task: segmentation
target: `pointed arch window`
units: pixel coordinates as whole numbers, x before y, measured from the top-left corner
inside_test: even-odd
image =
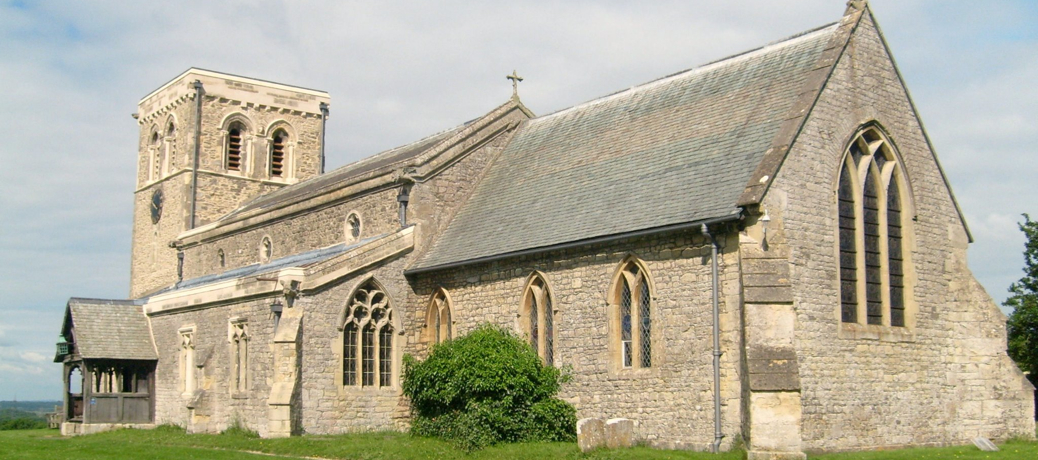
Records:
[[[387,387],[392,386],[394,365],[393,312],[387,296],[380,286],[373,280],[369,280],[357,289],[347,305],[342,326],[342,382],[343,386]]]
[[[622,368],[648,368],[653,366],[653,303],[650,284],[651,280],[643,265],[635,259],[631,258],[622,263],[611,291],[611,305],[615,308],[616,314],[610,329],[615,338],[617,360]]]
[[[228,126],[227,134],[225,159],[226,163],[226,169],[229,171],[242,171],[243,141],[245,133],[245,127],[243,123],[235,121]]]
[[[882,133],[875,127],[868,127],[858,134],[849,146],[841,169],[837,194],[838,220],[840,297],[842,322],[899,327],[905,327],[905,256],[903,230],[907,225],[905,212],[904,173],[893,147]]]
[[[522,328],[530,343],[547,365],[555,365],[555,349],[556,337],[555,318],[556,312],[554,308],[551,290],[542,274],[534,273],[529,279],[523,295],[523,301],[520,314],[520,321]]]
[[[433,344],[438,344],[453,338],[453,333],[452,329],[453,325],[451,302],[447,293],[443,288],[439,288],[433,295],[428,305],[426,317],[426,335],[425,340]]]

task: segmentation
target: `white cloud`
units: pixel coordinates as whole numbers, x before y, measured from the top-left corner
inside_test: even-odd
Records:
[[[24,351],[19,354],[20,358],[25,361],[38,363],[46,361],[48,359],[44,355],[31,351]]]

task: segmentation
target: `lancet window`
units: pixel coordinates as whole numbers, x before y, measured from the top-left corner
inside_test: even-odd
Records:
[[[527,338],[534,349],[547,365],[554,365],[555,359],[555,344],[556,340],[555,313],[551,291],[544,277],[539,273],[534,273],[530,278],[524,291],[520,315],[520,320]]]
[[[440,343],[453,339],[452,326],[453,322],[452,317],[452,308],[451,303],[446,291],[440,287],[433,295],[429,303],[426,316],[426,340],[434,344]]]
[[[615,318],[610,330],[614,337],[618,361],[623,368],[650,368],[653,363],[653,310],[650,277],[643,265],[631,257],[622,264],[611,292],[611,305],[615,310]]]
[[[858,134],[848,147],[841,169],[837,191],[841,320],[846,323],[857,323],[898,327],[905,327],[905,258],[903,230],[906,226],[903,197],[907,197],[905,176],[897,156],[889,142],[877,128],[870,127]]]
[[[249,373],[248,346],[250,339],[247,322],[239,319],[232,319],[229,328],[229,338],[231,349],[231,371],[232,379],[229,385],[233,393],[238,393],[246,391],[249,386]]]

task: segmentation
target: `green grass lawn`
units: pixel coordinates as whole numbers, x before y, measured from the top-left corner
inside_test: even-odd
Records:
[[[434,459],[455,458],[476,460],[491,459],[686,459],[734,460],[743,458],[742,452],[732,452],[719,455],[681,451],[665,451],[641,448],[596,451],[582,455],[574,443],[536,443],[505,445],[470,453],[458,450],[447,443],[438,440],[412,437],[402,433],[370,433],[333,436],[307,436],[279,439],[261,439],[238,435],[189,435],[175,427],[161,427],[154,430],[125,430],[63,439],[56,430],[24,430],[0,431],[0,459],[217,459],[321,458],[366,460],[387,459]],[[984,453],[971,445],[959,447],[831,454],[811,458],[834,460],[921,459],[1038,459],[1038,442],[1012,442],[1002,445],[999,453]]]

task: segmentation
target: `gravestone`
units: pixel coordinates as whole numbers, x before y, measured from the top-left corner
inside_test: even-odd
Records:
[[[605,445],[605,425],[601,419],[595,418],[585,418],[577,421],[577,434],[578,446],[582,452],[587,452]]]
[[[614,418],[606,421],[605,425],[606,447],[613,448],[629,447],[633,446],[634,434],[634,426],[632,420],[624,418]]]
[[[981,437],[973,438],[973,442],[980,450],[990,452],[996,452],[1000,449],[991,441],[985,438]]]

